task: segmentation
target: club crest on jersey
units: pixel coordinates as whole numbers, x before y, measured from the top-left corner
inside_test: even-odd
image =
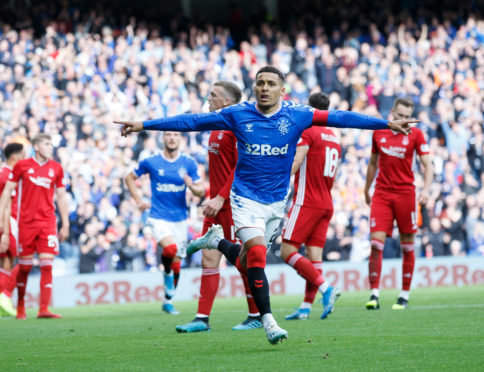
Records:
[[[246,130],[244,131],[249,132],[253,132],[253,129],[252,128],[254,124],[250,123],[247,123],[246,126]]]
[[[284,135],[288,134],[289,130],[288,128],[289,128],[288,120],[286,119],[281,119],[278,124],[279,125],[278,128],[282,135]]]
[[[52,178],[53,176],[54,178],[54,173],[53,169],[49,169],[48,174],[48,176]]]
[[[380,143],[386,143],[387,142],[385,137],[381,139]]]
[[[35,173],[33,169],[31,168],[30,168],[27,173],[30,174],[34,174]]]
[[[180,178],[184,178],[185,177],[187,173],[186,169],[182,167],[183,168],[178,169],[178,174]]]
[[[225,133],[221,132],[218,134],[218,140],[221,140],[223,138],[224,134]]]
[[[402,140],[402,145],[408,145],[409,143],[409,141],[408,136],[404,136]]]
[[[160,176],[164,176],[164,169],[159,169],[158,172],[159,177]]]

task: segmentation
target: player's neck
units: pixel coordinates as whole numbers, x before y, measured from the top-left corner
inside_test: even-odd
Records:
[[[279,102],[276,105],[272,106],[260,106],[257,102],[256,106],[257,110],[264,115],[270,115],[276,112],[280,109],[281,105],[281,101],[277,101]]]
[[[49,159],[43,156],[38,153],[37,152],[34,156],[34,158],[39,164],[43,164],[47,162]]]
[[[5,165],[7,167],[11,169],[13,169],[13,168],[15,165],[17,161],[18,160],[6,160]]]
[[[179,155],[179,149],[174,150],[170,151],[171,150],[164,149],[163,153],[165,158],[172,160],[177,158]]]

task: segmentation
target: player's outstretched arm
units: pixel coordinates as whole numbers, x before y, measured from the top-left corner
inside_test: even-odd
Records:
[[[112,121],[116,124],[122,125],[121,132],[124,137],[133,132],[138,132],[142,130],[176,131],[183,132],[213,130],[231,130],[231,127],[226,120],[225,114],[218,112],[210,112],[212,113],[194,114],[184,114],[166,118],[162,118],[144,121]]]
[[[144,129],[143,124],[141,121],[113,121],[113,123],[117,124],[122,125],[121,132],[122,136],[126,136],[131,133],[135,132],[139,132]]]
[[[341,111],[337,110],[331,111],[315,110],[313,116],[312,124],[315,125],[343,128],[370,129],[370,130],[391,129],[397,132],[400,132],[407,135],[411,132],[410,124],[419,122],[419,120],[413,119],[405,119],[388,121],[383,119],[349,111]]]
[[[394,131],[402,133],[406,135],[412,133],[411,128],[411,124],[414,124],[420,122],[420,120],[411,118],[411,119],[392,120],[388,122],[388,128]]]

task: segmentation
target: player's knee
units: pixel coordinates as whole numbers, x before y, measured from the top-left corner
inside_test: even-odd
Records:
[[[411,252],[415,250],[415,243],[413,243],[401,242],[401,247],[404,253],[405,252]]]
[[[261,268],[265,268],[266,264],[266,258],[267,250],[265,246],[261,245],[257,245],[248,249],[247,258],[247,267],[250,268],[257,267]]]
[[[371,238],[371,249],[380,250],[378,251],[383,251],[384,247],[384,242],[378,239],[373,238],[372,240]]]
[[[162,255],[168,258],[173,258],[175,257],[177,252],[177,248],[176,244],[171,244],[165,247],[164,246]]]
[[[181,262],[179,261],[175,262],[172,262],[171,267],[172,271],[173,269],[174,274],[176,274],[180,273],[181,269]]]
[[[202,257],[202,268],[206,269],[217,268],[218,268],[220,263],[221,257],[221,252],[217,251],[207,250],[203,250]]]
[[[281,257],[285,262],[289,255],[291,255],[293,253],[298,252],[298,247],[299,245],[297,243],[286,240],[284,240],[282,245],[280,253],[281,253]]]

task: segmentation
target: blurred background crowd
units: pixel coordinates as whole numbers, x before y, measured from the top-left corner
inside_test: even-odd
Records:
[[[336,6],[323,6],[323,2],[282,2],[281,11],[274,16],[260,3],[248,17],[235,3],[227,5],[226,19],[213,23],[201,12],[189,18],[177,5],[160,5],[155,9],[121,8],[104,1],[83,3],[74,1],[31,2],[11,1],[0,7],[0,148],[13,141],[24,143],[41,131],[53,135],[56,158],[64,168],[67,180],[71,227],[70,239],[62,244],[57,267],[57,273],[96,272],[119,270],[158,270],[157,248],[149,227],[144,226],[147,215],[138,211],[123,182],[123,177],[141,159],[160,151],[160,132],[147,132],[123,138],[112,121],[118,119],[145,119],[206,110],[206,97],[212,83],[218,80],[235,81],[243,90],[245,99],[253,100],[252,87],[256,71],[263,65],[273,64],[286,74],[287,99],[306,104],[310,93],[321,90],[329,94],[332,109],[350,110],[387,118],[395,98],[409,95],[415,103],[415,115],[429,143],[435,174],[430,203],[420,210],[417,246],[421,257],[449,255],[484,255],[484,138],[483,134],[484,90],[484,22],[474,1],[457,3],[428,1],[393,3],[385,0],[376,4],[343,0]],[[334,214],[324,254],[324,260],[366,261],[370,251],[368,214],[363,192],[371,141],[371,131],[345,130],[341,133],[343,156],[334,187]],[[197,160],[207,190],[207,132],[184,134],[183,149]],[[201,199],[190,196],[190,237],[196,237],[202,228]],[[386,241],[384,257],[397,257],[401,254],[396,230],[394,236]],[[139,184],[149,199],[149,178],[140,178]],[[195,256],[184,261],[184,266],[199,266],[201,257]],[[267,262],[280,262],[277,243]],[[417,188],[423,184],[422,178],[417,171]]]

